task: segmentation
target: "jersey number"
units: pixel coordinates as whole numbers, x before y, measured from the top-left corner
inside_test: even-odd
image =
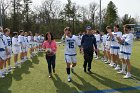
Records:
[[[74,42],[69,42],[69,48],[74,48]]]
[[[8,41],[8,46],[11,46],[11,41]]]

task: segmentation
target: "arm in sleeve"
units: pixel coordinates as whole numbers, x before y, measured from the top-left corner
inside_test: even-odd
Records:
[[[85,36],[83,36],[81,42],[81,47],[83,47]]]
[[[97,48],[96,37],[95,39],[94,37],[93,44],[95,48],[96,50]]]
[[[133,43],[133,38],[134,38],[133,34],[129,34],[131,35],[128,35],[123,44],[123,45],[127,45],[125,46],[130,45]]]
[[[53,50],[56,54],[57,49],[57,45],[55,40],[54,43],[54,50]]]

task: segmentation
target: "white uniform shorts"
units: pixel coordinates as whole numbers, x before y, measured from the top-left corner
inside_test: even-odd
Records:
[[[110,54],[119,55],[120,51],[120,49],[116,49],[110,48]]]
[[[25,48],[25,46],[23,47],[20,46],[20,53],[24,53],[25,51],[26,46]]]
[[[19,54],[20,52],[20,47],[14,47],[12,48],[13,54]]]
[[[65,55],[65,59],[66,63],[72,63],[70,62],[76,63],[77,62],[76,55],[70,56],[72,55]]]
[[[132,53],[128,54],[122,52],[119,54],[119,58],[121,58],[122,60],[122,58],[126,60],[129,59],[130,59],[131,55],[131,54]]]
[[[0,51],[0,59],[5,60],[7,59],[6,51]]]
[[[124,54],[124,58],[125,60],[130,59],[131,55]]]
[[[95,43],[97,44],[97,48],[98,50],[100,46],[100,42]]]

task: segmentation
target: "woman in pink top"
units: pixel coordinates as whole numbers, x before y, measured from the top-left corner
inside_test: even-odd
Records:
[[[52,76],[52,69],[54,74],[55,72],[55,67],[56,53],[57,47],[56,42],[53,38],[53,36],[49,31],[46,35],[46,41],[44,41],[43,46],[43,47],[46,51],[46,59],[48,64],[49,78],[53,77]]]

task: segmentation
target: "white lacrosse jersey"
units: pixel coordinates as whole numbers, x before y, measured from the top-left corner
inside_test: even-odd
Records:
[[[109,46],[110,46],[111,42],[109,34],[107,34],[106,41],[106,45]]]
[[[124,53],[124,54],[129,55],[132,53],[132,47],[134,36],[132,33],[128,33],[130,34],[126,34],[125,40],[123,44],[122,44],[124,47],[124,51],[123,49]]]
[[[24,36],[19,35],[18,38],[18,42],[21,44],[25,45]]]
[[[4,38],[2,37],[4,37],[3,33],[0,32],[0,47],[1,49],[5,49],[6,48],[6,44]]]
[[[34,42],[38,42],[38,36],[34,36]]]
[[[10,51],[12,47],[12,40],[10,36],[7,36],[7,47]]]
[[[12,37],[12,49],[19,49],[20,48],[20,44],[18,40],[18,36],[16,39],[16,37]]]
[[[118,47],[119,49],[120,45],[117,40],[116,37],[120,37],[121,39],[122,35],[122,32],[118,31],[119,32],[112,32],[113,36],[111,39],[111,46],[114,47]]]
[[[24,41],[26,46],[27,45],[28,46],[29,45],[28,38],[27,36],[24,36]]]
[[[65,45],[65,55],[73,56],[76,55],[76,49],[78,45],[78,38],[74,35],[73,35],[70,37],[66,36],[66,37],[64,41]]]
[[[107,35],[106,34],[102,36],[102,42],[104,46],[106,43]]]
[[[94,34],[95,38],[96,38],[96,42],[100,42],[101,38],[100,34]]]

